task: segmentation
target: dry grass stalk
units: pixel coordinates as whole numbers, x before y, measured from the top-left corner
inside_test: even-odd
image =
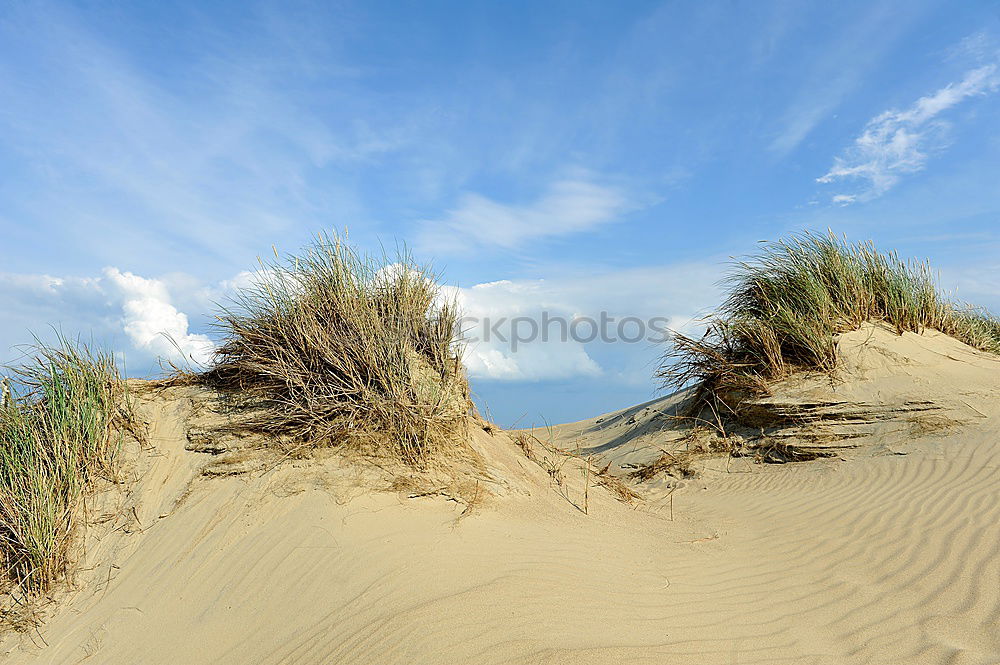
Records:
[[[361,256],[337,236],[321,236],[299,256],[262,266],[253,283],[238,294],[232,306],[220,315],[218,327],[224,339],[206,378],[245,405],[254,407],[242,426],[270,433],[290,435],[316,445],[336,442],[421,464],[431,452],[464,439],[471,403],[456,344],[457,308],[442,298],[436,276],[403,253],[393,261]]]
[[[689,429],[682,440],[685,448],[672,451],[661,449],[661,455],[651,462],[641,466],[631,473],[630,477],[641,482],[647,482],[662,473],[679,479],[692,478],[698,476],[697,460],[713,455],[725,454],[730,457],[746,455],[752,451],[742,436],[727,433],[721,425],[710,424],[697,424]]]
[[[597,471],[595,475],[598,484],[603,487],[614,496],[617,500],[630,505],[634,502],[643,499],[641,495],[635,491],[619,477],[610,473],[610,463],[602,469]]]
[[[570,459],[575,459],[584,465],[584,512],[589,511],[589,488],[591,484],[591,476],[593,476],[597,485],[603,487],[618,500],[629,505],[642,497],[620,478],[610,473],[610,463],[601,469],[594,466],[590,458],[583,458],[563,450],[555,450],[533,435],[525,432],[518,432],[512,436],[512,440],[522,451],[528,459],[536,463],[544,469],[560,489],[564,489],[565,479],[562,469]],[[547,454],[540,457],[536,454],[536,447],[540,447],[554,457],[558,454],[560,461],[557,465]]]
[[[532,439],[538,441],[536,437],[523,432],[515,433],[512,438],[514,442],[522,451],[529,460],[538,461],[534,453],[534,448],[531,442]]]
[[[761,253],[738,263],[727,279],[728,295],[717,313],[708,319],[706,332],[699,339],[675,333],[656,375],[667,389],[695,383],[698,387],[694,403],[696,410],[707,404],[732,416],[746,397],[766,392],[769,383],[800,370],[832,371],[836,362],[836,334],[857,329],[865,322],[883,322],[901,332],[933,328],[981,350],[1000,354],[1000,321],[986,311],[950,300],[940,291],[928,263],[902,260],[894,253],[879,253],[871,243],[849,244],[833,236],[807,233],[765,245]]]
[[[661,455],[653,461],[638,468],[630,474],[631,478],[641,482],[647,482],[662,473],[679,478],[689,478],[697,476],[697,472],[693,464],[693,455],[685,453],[671,453],[664,450]]]

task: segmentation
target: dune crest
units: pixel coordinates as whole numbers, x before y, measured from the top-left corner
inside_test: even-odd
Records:
[[[204,448],[205,389],[187,386],[143,393],[136,408],[150,424],[151,451],[136,454],[137,474],[125,527],[92,528],[76,591],[67,594],[38,632],[5,637],[0,649],[9,663],[253,662],[258,663],[593,663],[620,662],[723,663],[992,663],[1000,657],[1000,502],[995,475],[1000,459],[997,359],[930,330],[920,335],[867,326],[838,340],[843,367],[837,376],[799,376],[778,385],[760,406],[767,413],[821,414],[813,423],[798,421],[783,432],[803,445],[826,446],[832,432],[853,431],[849,445],[834,446],[837,457],[796,464],[772,465],[708,456],[694,477],[681,480],[664,475],[638,486],[646,500],[630,505],[617,500],[572,456],[562,463],[563,487],[503,432],[475,429],[472,445],[484,462],[483,486],[492,498],[473,507],[435,492],[371,491],[369,479],[334,453],[232,475],[218,472],[221,457]],[[684,393],[603,417],[555,428],[553,443],[622,475],[681,438],[663,416]]]
[[[716,423],[710,413],[688,414],[692,389],[601,416],[552,428],[551,437],[553,444],[626,470],[649,463],[664,451],[681,452],[689,445],[691,427],[711,429],[733,427],[731,432],[769,444],[793,446],[797,450],[840,456],[876,453],[926,436],[943,434],[988,419],[988,414],[997,411],[999,356],[977,350],[935,330],[898,333],[881,324],[865,324],[860,329],[837,336],[837,369],[833,372],[802,372],[770,385],[767,395],[748,398],[741,405],[740,424]]]

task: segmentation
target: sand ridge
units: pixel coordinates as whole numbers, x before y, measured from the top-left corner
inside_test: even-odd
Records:
[[[476,432],[475,445],[502,486],[497,497],[471,512],[445,497],[357,491],[335,459],[290,462],[265,473],[206,478],[199,473],[209,456],[186,450],[184,397],[146,404],[158,458],[142,477],[137,512],[145,530],[123,537],[110,584],[75,591],[39,630],[47,645],[26,636],[7,637],[0,647],[9,663],[214,663],[774,663],[997,663],[1000,659],[1000,410],[995,359],[931,332],[919,336],[872,329],[841,339],[841,349],[857,364],[838,382],[809,377],[773,398],[890,405],[931,398],[953,425],[914,431],[907,416],[876,421],[860,447],[811,463],[736,466],[709,459],[698,479],[642,486],[646,500],[631,507],[591,487],[586,515],[578,507],[584,476],[568,466],[563,492],[502,433]],[[626,463],[674,436],[651,426],[632,439],[622,433],[643,428],[660,402],[555,430],[557,441],[612,463]]]

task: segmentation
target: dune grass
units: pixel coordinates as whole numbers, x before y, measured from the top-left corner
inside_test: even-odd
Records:
[[[252,282],[219,317],[218,328],[223,341],[205,377],[240,400],[254,405],[246,425],[269,433],[289,435],[315,445],[329,444],[353,445],[415,463],[425,460],[428,454],[451,443],[464,427],[471,406],[466,378],[455,347],[457,315],[455,304],[443,301],[436,276],[403,253],[391,260],[360,255],[338,236],[321,235],[298,256],[263,264]]]
[[[134,429],[130,395],[117,370],[113,357],[63,339],[55,346],[37,346],[28,362],[9,369],[0,406],[0,558],[6,578],[27,593],[44,592],[65,573],[73,534],[79,518],[80,504],[89,482],[100,476],[112,477],[118,467],[123,432]]]
[[[698,338],[675,334],[656,374],[667,388],[696,383],[703,394],[764,392],[768,383],[800,370],[832,371],[836,364],[836,334],[858,329],[864,322],[881,322],[901,332],[933,328],[981,350],[1000,353],[1000,321],[986,311],[953,301],[943,294],[927,262],[901,260],[895,252],[880,253],[871,242],[851,244],[832,235],[805,233],[765,245],[760,253],[738,263],[724,282],[728,295],[716,314],[709,318],[706,333]]]

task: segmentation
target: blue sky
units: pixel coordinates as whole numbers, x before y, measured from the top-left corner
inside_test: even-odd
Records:
[[[0,360],[14,360],[18,345],[53,326],[109,344],[124,355],[131,373],[146,374],[173,351],[158,333],[168,331],[192,354],[209,348],[212,304],[238,286],[259,255],[296,250],[318,230],[348,227],[353,242],[371,250],[401,241],[443,273],[469,311],[480,315],[663,316],[679,327],[714,306],[728,258],[797,229],[826,229],[934,261],[944,285],[965,299],[1000,309],[1000,6],[995,2],[917,2],[702,2],[84,3],[4,2],[0,25]],[[650,374],[659,350],[650,344],[549,342],[518,349],[480,344],[466,353],[478,402],[503,424],[570,421],[654,397]]]

